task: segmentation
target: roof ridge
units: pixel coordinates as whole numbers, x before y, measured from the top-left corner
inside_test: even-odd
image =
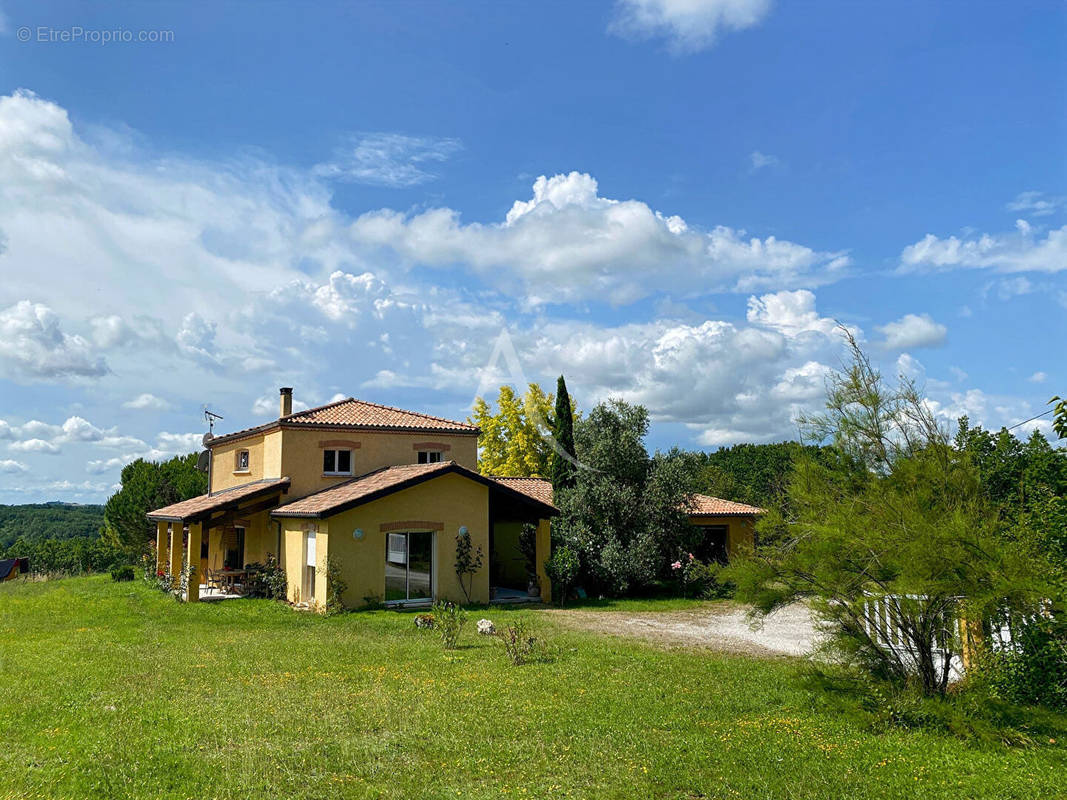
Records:
[[[337,406],[350,401],[355,401],[355,397],[347,397],[318,406],[312,407],[281,417],[279,417],[277,421],[289,420],[293,417],[299,416],[316,412],[329,408]]]
[[[398,407],[355,398],[348,398],[356,402],[361,403],[383,409],[412,415],[440,422],[444,422],[457,425],[461,425],[472,428],[478,427],[469,423],[428,414]]]

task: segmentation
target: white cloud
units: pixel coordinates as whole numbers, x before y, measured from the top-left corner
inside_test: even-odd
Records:
[[[672,50],[681,53],[695,52],[713,45],[721,32],[738,31],[755,26],[770,12],[771,0],[617,0],[614,16],[609,26],[609,32],[628,38],[638,39],[663,38],[667,40]]]
[[[1038,191],[1026,191],[1020,193],[1010,202],[1006,205],[1006,209],[1013,212],[1024,213],[1037,217],[1050,215],[1063,208],[1065,204],[1065,198],[1056,196],[1050,196]]]
[[[10,23],[8,18],[2,9],[0,9],[0,35],[5,35],[9,34],[11,30]]]
[[[1042,371],[1037,371],[1032,374],[1027,380],[1034,383],[1044,383],[1047,379],[1047,374]]]
[[[751,171],[757,171],[761,169],[778,166],[781,162],[776,156],[763,153],[759,151],[753,151],[749,158]]]
[[[320,177],[334,180],[392,187],[408,187],[436,179],[437,175],[427,169],[430,164],[445,161],[462,148],[460,140],[452,138],[415,137],[391,133],[367,133],[352,137],[336,150],[332,161],[318,165],[313,172]]]
[[[947,333],[947,327],[934,321],[928,314],[907,314],[897,320],[876,328],[886,337],[881,346],[887,349],[900,350],[905,349],[937,346],[944,343]]]
[[[33,453],[40,453],[53,455],[61,453],[61,448],[51,442],[38,438],[33,438],[14,442],[8,445],[9,449],[16,452]]]
[[[119,457],[114,457],[109,459],[93,460],[88,461],[86,465],[86,471],[92,474],[100,474],[114,470],[119,469],[129,463],[126,459]]]
[[[251,411],[255,416],[277,417],[280,411],[280,403],[279,396],[276,394],[268,394],[257,397],[253,404]],[[295,397],[293,400],[293,411],[296,412],[306,410],[311,406]]]
[[[18,461],[10,459],[2,459],[0,462],[0,473],[14,474],[15,473],[24,473],[28,469],[26,465]]]
[[[844,252],[821,252],[771,235],[763,239],[748,236],[745,231],[721,226],[705,231],[696,230],[679,217],[664,215],[638,200],[616,200],[600,196],[596,180],[588,174],[574,172],[536,179],[531,200],[515,202],[501,224],[461,223],[458,212],[442,207],[409,216],[389,209],[370,212],[359,217],[350,228],[355,241],[399,255],[406,263],[440,267],[465,266],[495,285],[513,289],[518,278],[531,302],[606,299],[615,304],[625,304],[658,292],[672,291],[705,293],[717,290],[750,291],[770,287],[811,286],[841,277],[849,261]]]
[[[967,268],[989,269],[1001,272],[1037,272],[1054,273],[1067,269],[1067,226],[1049,230],[1043,237],[1034,235],[1034,229],[1024,221],[1020,221],[1014,234],[986,234],[962,239],[952,236],[943,239],[929,233],[919,241],[903,249],[901,256],[901,271],[912,272]]]
[[[81,336],[65,333],[61,328],[58,316],[46,305],[23,300],[0,311],[0,374],[18,382],[38,380],[100,377],[108,373],[106,361],[94,351],[89,342]]]
[[[815,295],[807,290],[782,291],[757,297],[749,297],[747,316],[749,322],[774,328],[790,336],[794,336],[807,332],[813,332],[825,335],[830,334],[838,324],[834,320],[819,316],[815,306]]]
[[[142,393],[123,403],[121,407],[134,410],[155,410],[162,411],[171,409],[172,405],[164,399],[150,393]]]

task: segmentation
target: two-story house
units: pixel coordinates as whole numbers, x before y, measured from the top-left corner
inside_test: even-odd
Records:
[[[527,595],[527,562],[518,543],[521,530],[527,522],[536,526],[536,566],[542,599],[550,599],[549,581],[542,568],[550,549],[549,520],[555,514],[549,482],[541,479],[489,477],[477,473],[478,429],[472,425],[349,398],[298,413],[292,412],[292,388],[281,388],[279,419],[209,440],[209,493],[148,513],[157,526],[158,568],[177,576],[186,562],[194,567],[186,598],[197,601],[205,577],[218,570],[238,569],[276,554],[287,576],[289,600],[319,608],[326,599],[326,560],[334,562],[346,587],[342,599],[349,608],[371,603],[414,604],[440,599],[466,600],[455,568],[456,536],[469,536],[474,550],[482,549],[484,565],[468,580],[473,603]]]

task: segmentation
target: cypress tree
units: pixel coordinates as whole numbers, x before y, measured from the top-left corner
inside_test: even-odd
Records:
[[[575,454],[572,407],[563,375],[558,378],[557,387],[553,431],[556,447],[552,453],[550,477],[555,490],[574,487],[577,477],[577,469],[574,462]],[[560,449],[567,455],[561,454]]]

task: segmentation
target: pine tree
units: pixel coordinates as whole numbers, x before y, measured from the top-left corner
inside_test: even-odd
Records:
[[[575,452],[572,408],[564,377],[561,375],[558,380],[555,402],[555,413],[553,423],[553,434],[556,442],[551,458],[551,469],[550,476],[555,490],[573,487],[577,479],[577,470],[575,460]]]

